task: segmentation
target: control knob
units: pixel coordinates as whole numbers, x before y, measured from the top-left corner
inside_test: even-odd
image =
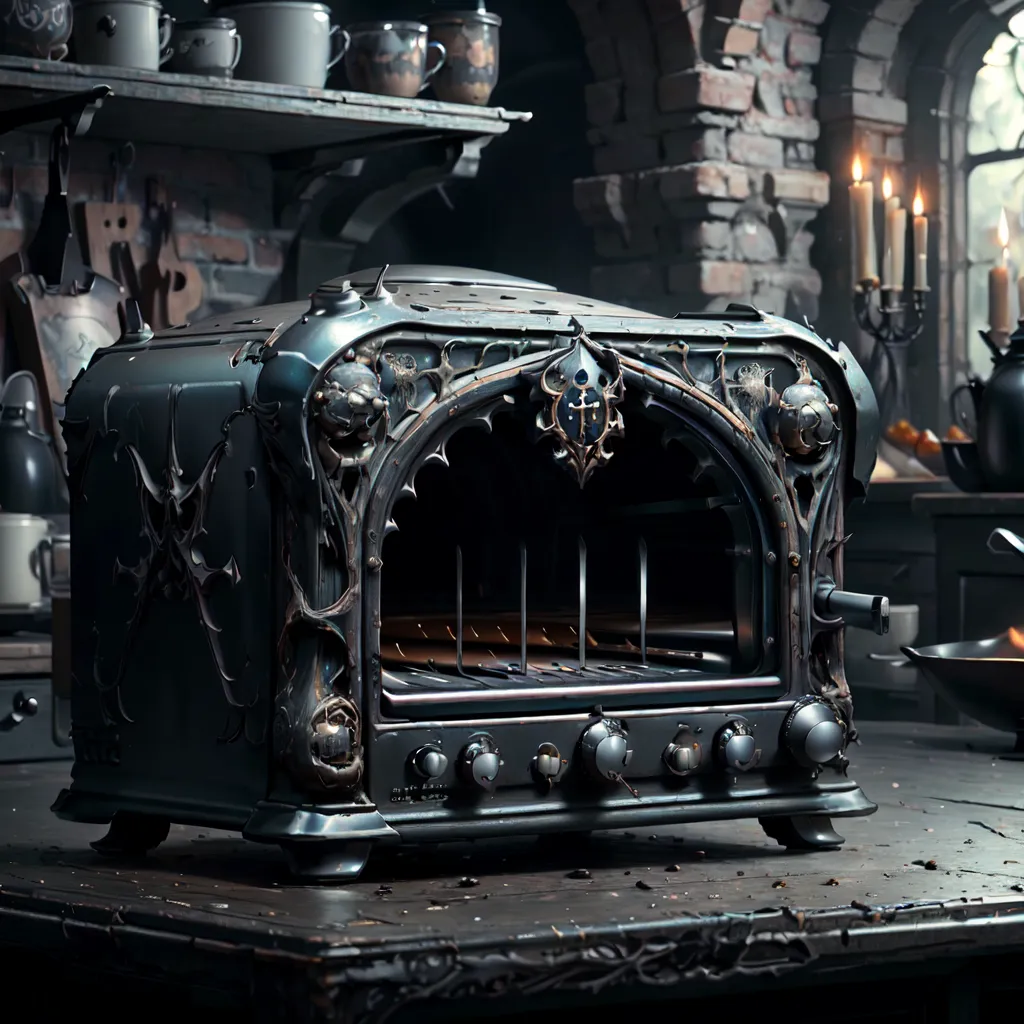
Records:
[[[687,728],[678,734],[673,742],[668,745],[663,754],[663,760],[671,773],[682,776],[689,774],[698,768],[701,762],[702,754],[701,746],[692,732]]]
[[[750,724],[742,719],[734,719],[725,725],[718,733],[715,744],[716,753],[723,766],[736,771],[747,771],[755,766],[760,756]]]
[[[845,730],[833,707],[820,697],[809,696],[797,701],[784,722],[781,735],[782,743],[802,766],[810,768],[827,764],[843,752],[846,738]]]
[[[557,748],[552,743],[543,743],[539,747],[536,755],[532,763],[533,772],[539,779],[551,783],[557,780],[565,765]]]
[[[458,771],[464,782],[476,788],[488,791],[492,790],[501,765],[500,753],[492,738],[488,736],[478,736],[471,739],[470,743],[461,751],[458,761]]]
[[[439,746],[428,744],[415,751],[411,756],[410,761],[413,771],[423,779],[430,780],[436,779],[442,776],[448,767],[448,759]]]
[[[588,771],[598,779],[609,781],[617,780],[628,765],[632,756],[632,751],[629,747],[627,734],[618,721],[607,719],[597,722],[586,729],[581,738],[581,754]]]

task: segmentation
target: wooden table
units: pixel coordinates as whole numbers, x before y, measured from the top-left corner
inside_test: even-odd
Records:
[[[104,862],[87,847],[104,829],[59,822],[46,808],[66,779],[66,765],[0,766],[0,956],[0,975],[9,993],[45,967],[46,982],[36,999],[72,991],[79,1010],[89,1006],[70,986],[88,977],[106,988],[103,1013],[130,1006],[130,991],[168,1007],[174,991],[220,1007],[214,1020],[226,1021],[233,1006],[249,1019],[347,1021],[414,1020],[496,1017],[522,1009],[593,1007],[596,994],[611,1007],[618,1000],[698,998],[766,989],[748,1009],[755,1020],[768,999],[806,999],[789,986],[873,984],[871,999],[832,995],[830,1005],[846,1010],[860,999],[873,1021],[887,983],[912,1006],[969,1007],[942,1020],[979,1020],[977,993],[987,994],[995,983],[1022,986],[1019,968],[1005,973],[997,958],[1024,954],[1024,765],[996,758],[1011,740],[992,732],[903,723],[865,724],[851,772],[881,808],[874,817],[841,822],[848,843],[840,852],[794,856],[768,843],[754,821],[659,829],[657,834],[604,833],[577,847],[561,841],[547,848],[529,839],[466,846],[380,851],[359,883],[340,888],[291,885],[277,853],[225,834],[180,827],[145,863]],[[829,1013],[829,1021],[859,1018]]]

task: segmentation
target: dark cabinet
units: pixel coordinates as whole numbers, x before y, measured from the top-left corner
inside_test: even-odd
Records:
[[[887,595],[892,605],[918,605],[919,626],[916,644],[923,645],[937,642],[936,563],[936,539],[933,530],[914,513],[913,500],[921,495],[946,492],[951,486],[946,480],[886,481],[872,484],[866,499],[853,505],[847,513],[846,532],[850,538],[845,548],[845,588],[856,592]],[[852,650],[845,663],[859,719],[931,719],[931,691],[926,691],[917,671],[854,655]]]
[[[937,642],[978,640],[997,635],[1012,626],[1024,626],[1024,561],[1014,555],[993,553],[988,546],[988,539],[994,529],[1000,526],[1024,535],[1024,494],[995,495],[951,493],[915,496],[913,506],[921,527],[930,529],[936,547],[936,566],[934,588],[937,598]],[[959,722],[959,716],[941,702],[936,709],[938,722]]]

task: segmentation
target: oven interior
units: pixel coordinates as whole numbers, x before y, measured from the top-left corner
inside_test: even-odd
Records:
[[[554,459],[554,442],[537,436],[535,407],[522,395],[510,412],[495,417],[492,432],[470,427],[456,432],[446,444],[447,465],[435,461],[423,466],[414,478],[416,497],[401,497],[391,513],[398,530],[387,535],[382,548],[380,648],[384,695],[497,690],[527,695],[557,688],[611,684],[618,688],[745,675],[765,671],[764,623],[765,607],[762,543],[756,507],[737,470],[679,419],[659,423],[640,402],[628,398],[621,407],[626,433],[607,442],[614,456],[580,487],[575,477]]]

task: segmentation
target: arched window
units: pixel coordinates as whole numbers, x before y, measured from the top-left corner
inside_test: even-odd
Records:
[[[975,78],[969,99],[966,154],[967,188],[967,352],[971,371],[985,375],[991,370],[991,356],[977,333],[989,327],[989,271],[1005,259],[1000,237],[1000,221],[1004,210],[1008,232],[1005,257],[1008,266],[1011,325],[1024,313],[1019,304],[1017,281],[1024,268],[1024,11],[1011,18],[1006,30],[994,39]]]

